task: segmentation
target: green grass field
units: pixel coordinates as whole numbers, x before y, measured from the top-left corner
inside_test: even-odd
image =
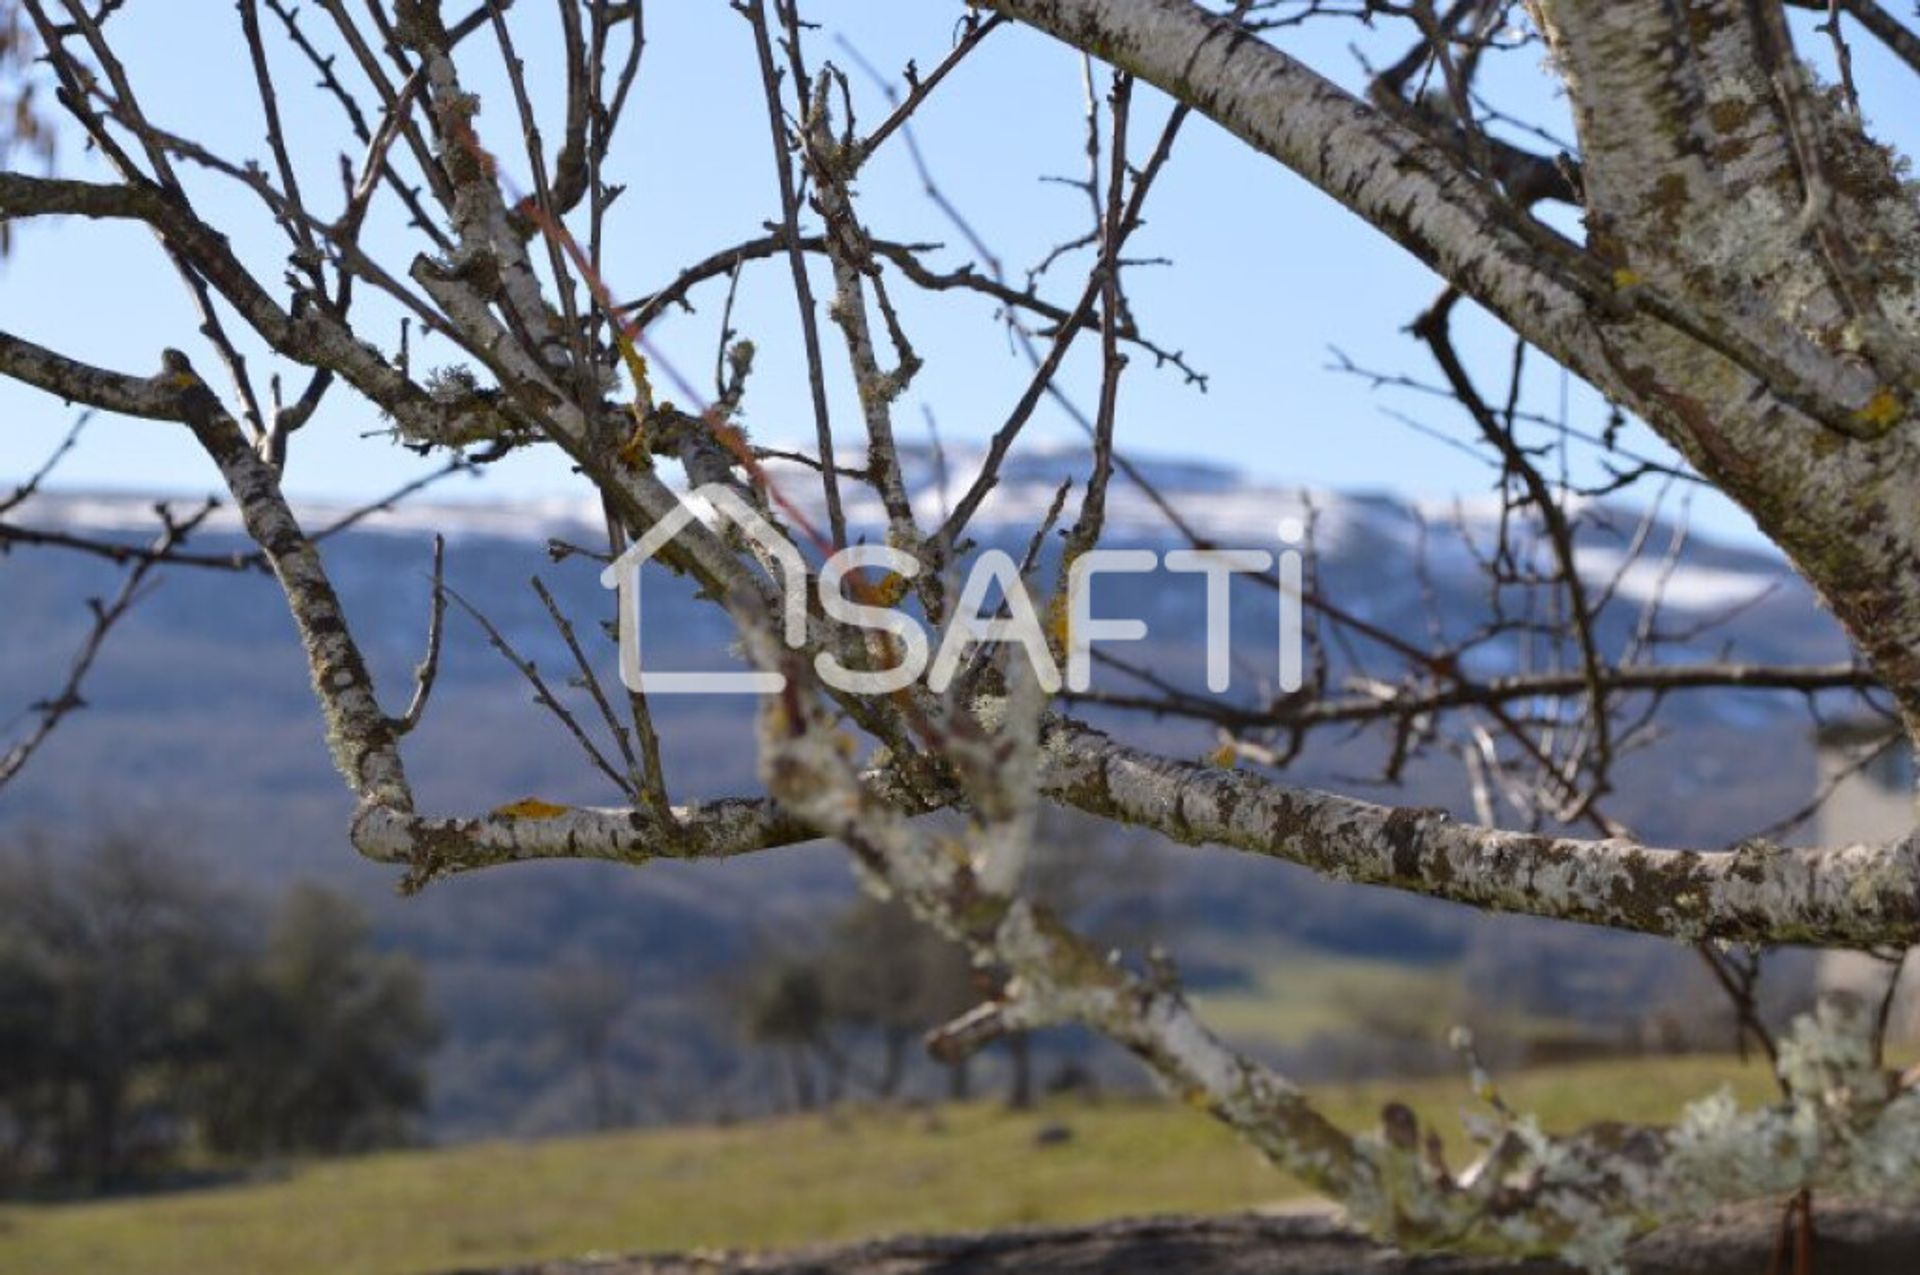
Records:
[[[1194,1008],[1211,1028],[1237,1041],[1280,1046],[1301,1045],[1317,1035],[1353,1032],[1362,1025],[1356,1007],[1374,1010],[1376,1017],[1419,1029],[1430,1039],[1443,1040],[1449,1027],[1464,1019],[1464,997],[1456,970],[1445,966],[1421,967],[1393,960],[1292,953],[1282,949],[1252,963],[1246,986],[1194,994]]]
[[[260,1273],[432,1272],[602,1251],[767,1247],[894,1233],[1088,1220],[1131,1214],[1232,1210],[1272,1203],[1301,1193],[1205,1117],[1159,1102],[1115,1100],[1089,1107],[1072,1102],[1017,1116],[985,1103],[923,1112],[865,1110],[720,1128],[682,1128],[550,1141],[399,1153],[299,1166],[282,1180],[114,1201],[0,1206],[0,1271],[55,1275]],[[1764,1100],[1772,1084],[1764,1068],[1715,1057],[1561,1067],[1514,1077],[1502,1090],[1509,1102],[1558,1129],[1596,1118],[1670,1121],[1684,1103],[1729,1082],[1744,1101]],[[1330,1114],[1354,1127],[1371,1124],[1385,1096],[1401,1097],[1450,1133],[1468,1096],[1460,1082],[1428,1081],[1323,1089]],[[1062,1145],[1037,1146],[1033,1134],[1049,1121],[1067,1123],[1074,1135]]]
[[[1241,952],[1249,976],[1245,985],[1200,991],[1192,996],[1197,1013],[1212,1028],[1237,1043],[1296,1048],[1316,1038],[1369,1034],[1442,1042],[1453,1025],[1477,1020],[1481,1028],[1512,1041],[1581,1034],[1591,1026],[1578,1017],[1491,1013],[1488,1006],[1472,1004],[1457,965],[1414,965],[1395,959],[1337,955],[1272,944],[1259,953]]]

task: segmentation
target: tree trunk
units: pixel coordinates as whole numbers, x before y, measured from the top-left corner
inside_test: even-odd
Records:
[[[947,1064],[948,1092],[949,1099],[956,1102],[965,1101],[970,1097],[971,1086],[970,1059],[965,1056]]]
[[[119,1173],[123,1141],[121,1125],[124,1107],[123,1085],[115,1078],[100,1078],[89,1082],[86,1091],[84,1173],[90,1184],[98,1186],[108,1183]]]
[[[1009,1035],[1007,1042],[1011,1073],[1007,1103],[1009,1109],[1019,1111],[1030,1110],[1034,1104],[1032,1073],[1032,1046],[1030,1033],[1022,1031]]]
[[[595,1129],[605,1131],[614,1127],[614,1118],[611,1080],[605,1051],[596,1051],[589,1061],[589,1068]]]
[[[906,1049],[909,1037],[905,1029],[887,1028],[883,1035],[883,1065],[877,1088],[878,1095],[885,1100],[896,1096],[905,1073]]]
[[[797,1109],[804,1112],[813,1110],[818,1103],[813,1073],[808,1061],[806,1049],[802,1046],[791,1046],[787,1051],[790,1078],[794,1101]]]

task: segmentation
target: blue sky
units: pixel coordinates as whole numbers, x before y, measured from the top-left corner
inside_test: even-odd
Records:
[[[1118,428],[1123,449],[1220,462],[1276,482],[1440,496],[1484,493],[1492,471],[1454,446],[1406,427],[1401,414],[1463,440],[1467,423],[1437,404],[1332,369],[1335,346],[1368,368],[1432,379],[1423,350],[1402,330],[1438,287],[1428,271],[1303,182],[1202,120],[1192,121],[1152,197],[1134,250],[1175,264],[1134,271],[1129,288],[1147,329],[1211,376],[1204,395],[1137,356],[1124,384]],[[653,0],[644,70],[616,152],[630,189],[617,210],[607,272],[616,293],[638,296],[669,279],[678,265],[756,233],[778,206],[748,28],[723,0]],[[946,193],[1016,273],[1086,224],[1084,195],[1041,178],[1084,171],[1082,59],[1034,32],[998,31],[917,119],[919,139]],[[125,371],[152,371],[164,345],[182,345],[221,387],[181,287],[147,233],[135,226],[71,221],[27,225],[0,271],[0,325],[72,355]],[[258,105],[231,0],[131,3],[113,22],[137,92],[154,120],[235,159],[267,159]],[[903,317],[927,365],[902,405],[901,431],[911,437],[930,410],[947,439],[983,439],[1000,421],[1025,382],[1026,367],[983,301],[902,293]],[[760,351],[745,422],[760,442],[798,441],[812,436],[795,312],[782,261],[748,269],[733,323]],[[818,0],[812,57],[849,64],[861,117],[870,125],[885,112],[877,92],[834,42],[845,34],[873,64],[894,73],[911,57],[930,67],[946,48],[962,6],[943,0]],[[371,497],[429,466],[386,440],[375,411],[341,390],[294,441],[286,485],[299,496]],[[161,423],[101,418],[59,474],[64,485],[207,492],[218,480],[184,431]],[[333,104],[310,90],[312,71],[274,41],[304,188],[327,216],[338,209],[337,155],[360,153]],[[944,264],[962,261],[959,237],[923,193],[897,138],[860,183],[869,230],[892,239],[945,241]],[[48,397],[0,383],[0,479],[22,476],[59,440],[74,412]],[[219,178],[187,173],[197,204],[269,281],[281,274],[283,241],[251,196]],[[1281,45],[1350,85],[1363,80],[1356,49],[1380,64],[1402,50],[1350,21],[1323,20],[1282,36]],[[654,331],[657,342],[700,385],[710,381],[723,286],[711,286]],[[552,494],[579,482],[552,450],[539,450],[443,491],[462,497]],[[476,37],[468,84],[482,95],[481,133],[512,169],[518,131],[490,41]],[[1501,59],[1496,87],[1508,106],[1561,114],[1535,51]],[[1868,107],[1888,117],[1906,86],[1876,47],[1855,39],[1856,69]],[[520,4],[513,27],[538,89],[554,61],[550,9]],[[1598,428],[1601,405],[1542,361],[1531,385],[1542,408],[1566,395],[1573,424]],[[1509,345],[1490,322],[1475,320],[1464,340],[1474,368],[1492,387],[1505,375]],[[1712,498],[1695,501],[1695,525],[1720,536],[1752,536],[1741,513]],[[402,274],[413,244],[391,212],[370,231],[369,244]],[[839,437],[858,440],[858,417],[838,349],[829,345]],[[1145,156],[1166,101],[1144,88],[1136,98],[1135,155]],[[396,311],[371,301],[361,317],[365,336],[391,350],[398,338]],[[1083,339],[1067,383],[1091,403],[1094,342]],[[68,135],[59,163],[68,176],[107,176]],[[1068,301],[1081,284],[1084,255],[1053,271],[1050,294]],[[1032,425],[1035,438],[1074,439],[1076,428],[1050,407]],[[1910,120],[1880,135],[1912,148],[1920,126]],[[262,393],[272,358],[256,345],[248,349]],[[1636,428],[1633,446],[1663,456],[1659,442]],[[453,355],[416,346],[415,368]],[[1825,42],[1804,36],[1803,47],[1818,62]],[[308,8],[304,21],[321,37],[323,16]],[[550,121],[556,94],[538,100]]]

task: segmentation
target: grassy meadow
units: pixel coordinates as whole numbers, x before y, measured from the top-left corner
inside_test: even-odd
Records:
[[[599,1252],[786,1246],[891,1233],[1082,1221],[1131,1214],[1237,1210],[1298,1198],[1302,1192],[1203,1116],[1165,1103],[1118,1099],[1092,1104],[1064,1100],[1031,1113],[1011,1113],[990,1102],[918,1111],[859,1109],[723,1127],[670,1128],[520,1144],[492,1143],[297,1165],[269,1180],[133,1198],[54,1204],[0,1204],[0,1271],[45,1275],[183,1275],[251,1271],[293,1275],[438,1271]],[[1766,1068],[1715,1056],[1577,1065],[1522,1073],[1502,1085],[1508,1102],[1560,1130],[1598,1118],[1670,1121],[1686,1102],[1729,1082],[1743,1101],[1763,1101],[1772,1090]],[[1370,1124],[1387,1096],[1402,1098],[1451,1135],[1469,1098],[1461,1081],[1435,1080],[1321,1088],[1332,1116],[1355,1128]],[[1066,1141],[1040,1146],[1035,1133],[1053,1123],[1072,1130]]]

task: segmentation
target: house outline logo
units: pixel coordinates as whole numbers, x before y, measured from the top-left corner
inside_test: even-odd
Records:
[[[828,686],[852,694],[891,694],[926,674],[928,690],[945,695],[966,652],[979,643],[1009,643],[1024,650],[1042,691],[1089,690],[1094,644],[1147,640],[1149,626],[1140,618],[1098,617],[1091,610],[1090,582],[1095,575],[1138,574],[1159,570],[1204,577],[1206,590],[1205,642],[1208,690],[1216,694],[1229,690],[1231,617],[1228,593],[1232,576],[1278,569],[1278,688],[1289,693],[1302,685],[1303,555],[1297,547],[1283,547],[1278,556],[1264,549],[1185,549],[1161,553],[1146,549],[1092,549],[1074,559],[1067,573],[1061,641],[1066,650],[1065,678],[1017,563],[1002,549],[987,549],[976,558],[933,654],[919,621],[888,606],[869,606],[840,592],[840,584],[853,569],[883,567],[908,580],[924,569],[916,559],[893,546],[858,544],[829,554],[820,574],[821,606],[826,618],[896,642],[896,666],[883,670],[847,667],[832,650],[817,653],[812,663]],[[785,674],[771,670],[720,672],[647,671],[641,658],[641,566],[694,519],[731,524],[757,549],[781,593],[783,640],[792,651],[806,650],[809,637],[808,592],[812,579],[800,550],[734,487],[715,481],[677,497],[675,506],[601,572],[602,586],[618,590],[619,674],[625,687],[642,694],[780,694],[788,685]],[[1296,546],[1305,532],[1298,519],[1282,518],[1279,529],[1282,546]],[[985,606],[994,585],[999,587],[1000,605]]]
[[[645,694],[778,694],[786,687],[786,676],[776,671],[719,672],[647,671],[642,664],[640,631],[642,611],[640,567],[699,515],[702,504],[719,520],[734,525],[748,541],[773,558],[777,566],[782,597],[783,639],[790,649],[803,649],[807,636],[807,567],[799,550],[731,486],[718,482],[705,484],[680,497],[676,508],[661,518],[600,574],[602,587],[618,590],[620,678],[629,689]]]

